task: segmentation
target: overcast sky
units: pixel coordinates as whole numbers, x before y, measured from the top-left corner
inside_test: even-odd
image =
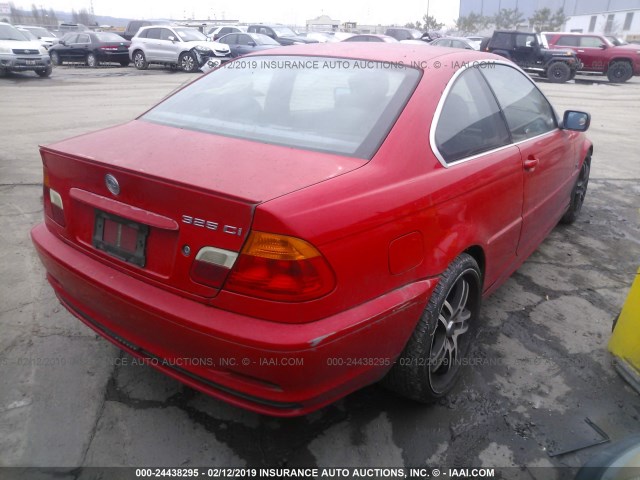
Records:
[[[202,19],[235,19],[245,22],[277,22],[291,24],[304,25],[306,20],[324,14],[342,22],[353,21],[363,24],[403,24],[421,19],[426,12],[429,3],[429,14],[435,16],[440,22],[450,25],[458,17],[459,0],[403,0],[395,2],[388,0],[200,0],[160,0],[153,2],[137,2],[129,0],[93,0],[94,14],[139,19],[166,18],[181,19],[187,17]],[[14,0],[16,6],[29,10],[32,4],[64,11],[79,10],[83,8],[90,10],[91,0]]]

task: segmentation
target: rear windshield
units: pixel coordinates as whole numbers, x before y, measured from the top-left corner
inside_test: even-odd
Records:
[[[97,38],[100,42],[125,42],[126,40],[118,34],[107,32],[103,33],[97,33],[95,34]]]
[[[369,159],[373,156],[388,133],[416,86],[421,74],[419,70],[395,64],[358,60],[295,56],[255,56],[234,61],[212,72],[169,98],[141,117],[141,119],[165,125],[268,143]]]

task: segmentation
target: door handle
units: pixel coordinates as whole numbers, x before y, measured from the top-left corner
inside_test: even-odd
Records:
[[[524,162],[524,169],[528,171],[533,171],[537,167],[539,163],[539,159],[533,156],[531,156],[526,160]]]

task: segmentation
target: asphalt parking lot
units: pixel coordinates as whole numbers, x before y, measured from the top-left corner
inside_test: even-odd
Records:
[[[640,397],[614,371],[606,348],[613,320],[619,312],[640,262],[640,118],[634,105],[640,104],[640,78],[620,86],[586,78],[564,85],[538,83],[559,111],[569,108],[590,111],[593,119],[589,135],[595,146],[589,189],[580,220],[570,227],[558,226],[531,258],[483,306],[482,323],[472,351],[472,361],[452,394],[434,406],[423,406],[399,398],[374,385],[312,415],[296,419],[274,419],[243,411],[194,391],[142,365],[133,365],[131,359],[76,320],[57,302],[29,238],[29,229],[42,219],[40,145],[130,120],[177,88],[201,75],[152,68],[141,73],[133,68],[94,68],[56,67],[51,78],[41,79],[31,72],[0,78],[0,387],[0,466],[68,466],[68,478],[78,478],[77,466],[198,466],[439,467],[504,467],[503,478],[567,478],[603,446],[552,457],[548,454],[599,438],[585,421],[587,417],[615,441],[640,430]]]

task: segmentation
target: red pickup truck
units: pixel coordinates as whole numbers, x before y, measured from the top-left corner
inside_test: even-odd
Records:
[[[612,37],[598,34],[564,33],[544,33],[550,48],[555,49],[572,49],[583,64],[582,73],[598,73],[607,76],[610,82],[623,83],[629,80],[635,75],[640,75],[640,46],[627,44]]]

